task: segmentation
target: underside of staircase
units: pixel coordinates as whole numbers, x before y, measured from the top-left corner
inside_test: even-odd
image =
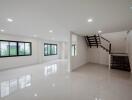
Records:
[[[123,53],[112,53],[111,50],[112,46],[110,41],[103,37],[99,35],[95,35],[91,36],[85,36],[85,39],[87,44],[90,48],[94,47],[98,47],[96,48],[100,47],[105,50],[105,51],[109,53],[110,57],[111,61],[110,59],[110,64],[109,64],[111,69],[115,69],[122,70],[130,72],[131,71],[130,67],[129,58],[127,54]],[[107,46],[106,48],[106,46],[105,44],[104,46],[102,42],[106,42]]]

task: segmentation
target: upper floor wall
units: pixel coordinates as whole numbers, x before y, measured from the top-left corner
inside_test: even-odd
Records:
[[[108,33],[102,34],[103,37],[110,41],[112,45],[111,52],[114,53],[128,53],[127,46],[127,31],[124,31],[120,32]]]

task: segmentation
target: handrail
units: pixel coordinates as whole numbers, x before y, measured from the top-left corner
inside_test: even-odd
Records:
[[[110,43],[110,41],[101,36],[100,36],[102,39]]]
[[[101,36],[99,37],[109,43],[109,45],[108,49],[103,46],[103,47],[109,51],[109,55],[111,52],[111,42],[105,38]]]
[[[108,51],[110,50],[106,48],[102,45],[100,45],[102,48]]]
[[[109,54],[111,54],[111,42],[109,45]]]

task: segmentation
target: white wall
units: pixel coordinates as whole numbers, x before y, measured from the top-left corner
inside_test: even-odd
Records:
[[[61,54],[60,51],[61,51],[60,48],[61,50],[60,43],[60,42],[53,41],[47,40],[39,40],[39,52],[40,50],[39,55],[40,59],[39,57],[40,61],[41,62],[45,62],[57,59],[60,59]],[[44,55],[44,43],[52,43],[50,44],[54,43],[52,44],[57,44],[57,55],[45,56]]]
[[[131,67],[132,70],[132,30],[131,30],[128,35],[128,54]]]
[[[95,63],[104,65],[108,65],[109,63],[109,52],[107,52],[103,49],[101,47],[97,48],[98,47],[93,47],[88,49],[89,62],[91,63]]]
[[[53,60],[60,59],[62,56],[62,52],[59,52],[64,50],[61,50],[67,48],[68,45],[63,45],[66,47],[62,48],[61,47],[60,45],[64,42],[49,41],[45,40],[43,40],[35,38],[26,37],[13,35],[4,34],[0,34],[0,40],[6,40],[19,41],[32,42],[32,55],[30,56],[26,56],[10,57],[0,58],[0,70],[5,69],[13,68],[16,67],[20,67],[29,65],[34,64],[41,63]],[[58,53],[57,55],[49,56],[44,56],[44,43],[53,43],[58,45]],[[65,51],[63,55],[65,55],[64,59],[65,58],[67,58],[67,52]]]
[[[3,69],[11,68],[15,67],[19,67],[27,65],[34,64],[38,63],[38,54],[37,56],[38,52],[38,49],[37,51],[38,45],[38,41],[32,38],[20,37],[21,36],[6,35],[0,34],[0,40],[6,40],[21,41],[32,42],[32,55],[30,56],[24,56],[14,57],[10,57],[0,58],[0,70]]]
[[[60,52],[59,50],[60,54],[60,57],[58,58],[63,59],[68,59],[68,42],[62,42],[58,43],[60,44]]]
[[[71,56],[71,70],[75,69],[87,63],[88,63],[88,48],[85,41],[84,37],[77,35],[75,33],[71,32],[71,37],[72,35],[73,34],[77,36],[77,56]],[[71,39],[71,45],[72,43],[72,37]],[[71,53],[71,50],[70,51]]]
[[[68,55],[67,50],[68,52],[67,47],[68,49],[68,43],[63,41],[59,42],[61,41],[57,42],[59,41],[47,40],[41,40],[43,39],[39,40],[39,45],[38,43],[39,47],[38,50],[39,48],[39,55],[38,53],[39,57],[39,61],[40,63],[54,60],[59,59],[68,59]],[[58,44],[57,45],[57,55],[45,56],[44,55],[44,43]]]
[[[126,48],[127,40],[127,31],[124,31],[120,32],[108,33],[102,34],[102,36],[111,42],[112,46],[112,52],[117,53],[127,53],[127,46]]]

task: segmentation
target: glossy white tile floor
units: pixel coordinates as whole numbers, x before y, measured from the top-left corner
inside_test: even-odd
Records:
[[[89,64],[85,66],[80,68],[73,72],[68,72],[67,62],[68,61],[65,60],[61,61],[55,61],[48,63],[36,65],[33,66],[10,70],[0,72],[0,100],[132,100],[132,78],[130,73],[121,71],[115,70],[108,71],[108,68],[103,66],[93,64]]]

